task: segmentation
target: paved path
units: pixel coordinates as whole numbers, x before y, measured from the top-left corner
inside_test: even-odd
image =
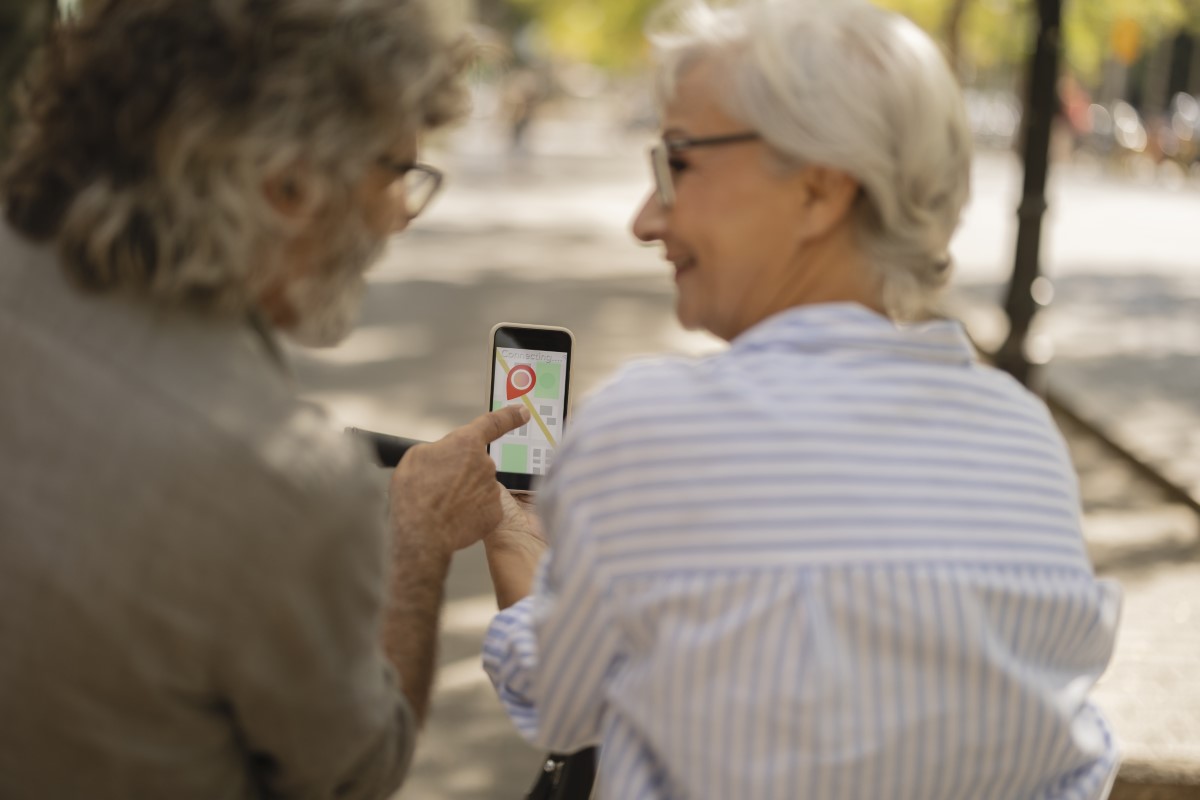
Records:
[[[534,131],[534,158],[508,159],[485,125],[470,126],[428,157],[451,175],[445,194],[375,272],[361,327],[336,351],[296,354],[299,381],[305,393],[326,404],[342,422],[423,438],[437,437],[485,409],[487,389],[486,333],[497,320],[567,324],[578,336],[576,392],[584,392],[630,356],[667,350],[699,353],[717,346],[709,336],[680,332],[673,318],[671,278],[655,250],[635,246],[625,226],[648,186],[640,138],[613,129],[598,111],[543,121]],[[1061,260],[1058,303],[1042,329],[1060,348],[1051,376],[1056,389],[1079,401],[1080,412],[1118,426],[1127,440],[1161,455],[1163,463],[1187,476],[1200,451],[1200,380],[1194,363],[1200,335],[1200,252],[1179,228],[1184,218],[1200,222],[1200,188],[1132,189],[1080,173],[1057,184],[1058,217],[1048,236],[1052,254]],[[1082,431],[1066,428],[1082,477],[1086,530],[1099,570],[1123,582],[1126,601],[1117,655],[1097,694],[1124,740],[1132,775],[1175,771],[1200,777],[1200,686],[1192,676],[1200,659],[1200,538],[1195,518],[1139,479]],[[518,798],[531,781],[540,759],[511,732],[478,665],[478,642],[494,608],[482,554],[472,550],[459,556],[452,571],[434,710],[403,798]],[[995,334],[993,298],[1011,257],[1017,173],[1006,157],[988,156],[977,164],[975,199],[956,244],[961,286],[954,299],[982,339]],[[1132,225],[1127,217],[1148,209],[1147,220]]]
[[[1123,781],[1112,800],[1176,800],[1200,798],[1200,684],[1194,679],[1200,658],[1200,524],[1191,509],[1167,502],[1156,487],[1135,475],[1099,441],[1064,418],[1060,420],[1080,476],[1089,549],[1098,573],[1122,583],[1124,603],[1114,659],[1097,687],[1096,698],[1109,717],[1121,740],[1124,753]],[[1155,786],[1160,794],[1139,794],[1137,790]]]
[[[1053,173],[1048,192],[1050,208],[1046,218],[1043,267],[1053,281],[1053,304],[1039,316],[1032,337],[1033,350],[1053,359],[1046,375],[1048,388],[1106,434],[1200,499],[1200,182],[1147,185],[1111,178],[1083,165],[1061,165]],[[1014,157],[992,153],[977,159],[973,200],[953,247],[960,267],[951,301],[983,343],[995,347],[1002,341],[1006,326],[998,308],[1012,263],[1020,182],[1020,167]]]

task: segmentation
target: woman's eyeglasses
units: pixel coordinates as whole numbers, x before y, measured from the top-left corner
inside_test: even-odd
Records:
[[[675,200],[672,160],[674,154],[691,148],[715,146],[750,141],[760,138],[758,132],[743,132],[718,136],[694,138],[677,138],[663,141],[650,149],[651,168],[655,180],[658,200],[663,209],[671,209]]]

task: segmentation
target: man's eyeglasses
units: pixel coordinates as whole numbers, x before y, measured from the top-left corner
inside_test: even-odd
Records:
[[[414,219],[427,207],[440,188],[443,180],[443,172],[427,164],[400,162],[387,157],[380,157],[378,164],[395,175],[394,179],[389,191],[403,194],[405,206],[409,220]]]
[[[651,168],[655,179],[658,199],[662,209],[671,209],[675,200],[673,177],[677,167],[672,163],[674,154],[691,148],[717,146],[755,140],[761,137],[755,132],[743,132],[717,136],[694,138],[678,138],[666,140],[650,149]]]

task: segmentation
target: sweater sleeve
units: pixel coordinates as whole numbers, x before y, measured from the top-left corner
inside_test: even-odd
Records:
[[[238,514],[246,542],[227,571],[233,577],[226,593],[229,606],[228,632],[219,665],[220,682],[259,778],[272,797],[387,798],[402,781],[412,757],[417,724],[381,647],[380,631],[387,581],[387,541],[382,494],[367,460],[332,433],[319,433],[294,457],[275,460],[274,469]]]

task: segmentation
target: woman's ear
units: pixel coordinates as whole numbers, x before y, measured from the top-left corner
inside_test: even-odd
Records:
[[[798,193],[802,207],[796,217],[800,224],[806,239],[821,238],[847,221],[861,186],[856,179],[842,170],[820,165],[806,165],[795,174],[795,179],[800,183],[802,191]]]

